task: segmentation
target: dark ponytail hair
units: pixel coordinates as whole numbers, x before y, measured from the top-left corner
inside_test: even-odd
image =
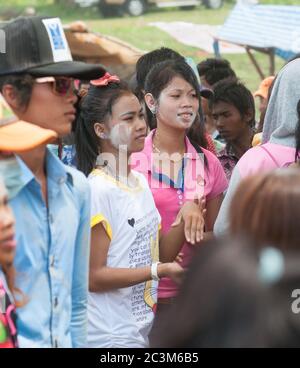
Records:
[[[13,264],[6,265],[2,264],[1,263],[1,267],[5,277],[7,284],[8,288],[10,291],[12,295],[14,304],[18,308],[22,307],[28,302],[28,298],[25,295],[20,289],[16,287],[15,282],[16,275],[16,271]]]
[[[79,98],[79,102],[77,106],[77,116],[75,124],[75,143],[77,155],[77,168],[87,176],[88,176],[95,166],[97,158],[100,152],[100,139],[96,134],[94,128],[95,123],[100,122],[105,122],[112,113],[112,108],[116,101],[124,94],[132,93],[126,83],[122,82],[112,82],[105,86],[98,87],[91,85],[87,92],[81,92]]]

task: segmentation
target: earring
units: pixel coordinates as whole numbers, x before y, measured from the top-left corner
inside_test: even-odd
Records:
[[[102,132],[99,134],[100,139],[101,138],[102,139],[108,139],[108,137],[106,133]]]
[[[155,106],[150,109],[150,110],[153,115],[155,115],[157,112],[157,110]]]

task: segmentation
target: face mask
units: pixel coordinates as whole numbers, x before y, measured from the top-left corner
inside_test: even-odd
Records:
[[[21,177],[22,173],[18,162],[15,156],[10,158],[6,159],[1,159],[0,162],[0,176],[3,180],[7,189],[9,198],[10,199],[14,198],[22,188],[24,184]]]

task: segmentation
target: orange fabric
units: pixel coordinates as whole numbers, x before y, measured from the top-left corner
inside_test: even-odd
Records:
[[[255,97],[260,96],[267,100],[268,97],[269,89],[272,83],[275,78],[274,76],[270,76],[270,77],[265,78],[261,83],[258,90],[253,94],[254,96]]]
[[[0,115],[0,150],[3,151],[16,152],[20,152],[32,149],[44,143],[48,143],[56,139],[57,135],[54,131],[42,128],[36,125],[26,122],[19,120],[10,107],[5,101],[0,93],[0,103],[3,109],[2,114],[3,112],[2,118]]]
[[[29,150],[34,148],[44,143],[51,142],[57,138],[57,134],[51,130],[41,128],[33,124],[21,121],[16,121],[3,126],[0,125],[0,150],[5,151],[19,152]]]

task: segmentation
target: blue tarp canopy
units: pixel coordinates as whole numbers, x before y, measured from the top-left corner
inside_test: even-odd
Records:
[[[300,52],[300,6],[262,5],[247,5],[238,4],[234,8],[227,19],[224,24],[219,30],[216,39],[243,46],[249,49],[253,49],[267,52],[271,52],[287,60],[294,56]],[[216,52],[219,50],[216,44]]]

